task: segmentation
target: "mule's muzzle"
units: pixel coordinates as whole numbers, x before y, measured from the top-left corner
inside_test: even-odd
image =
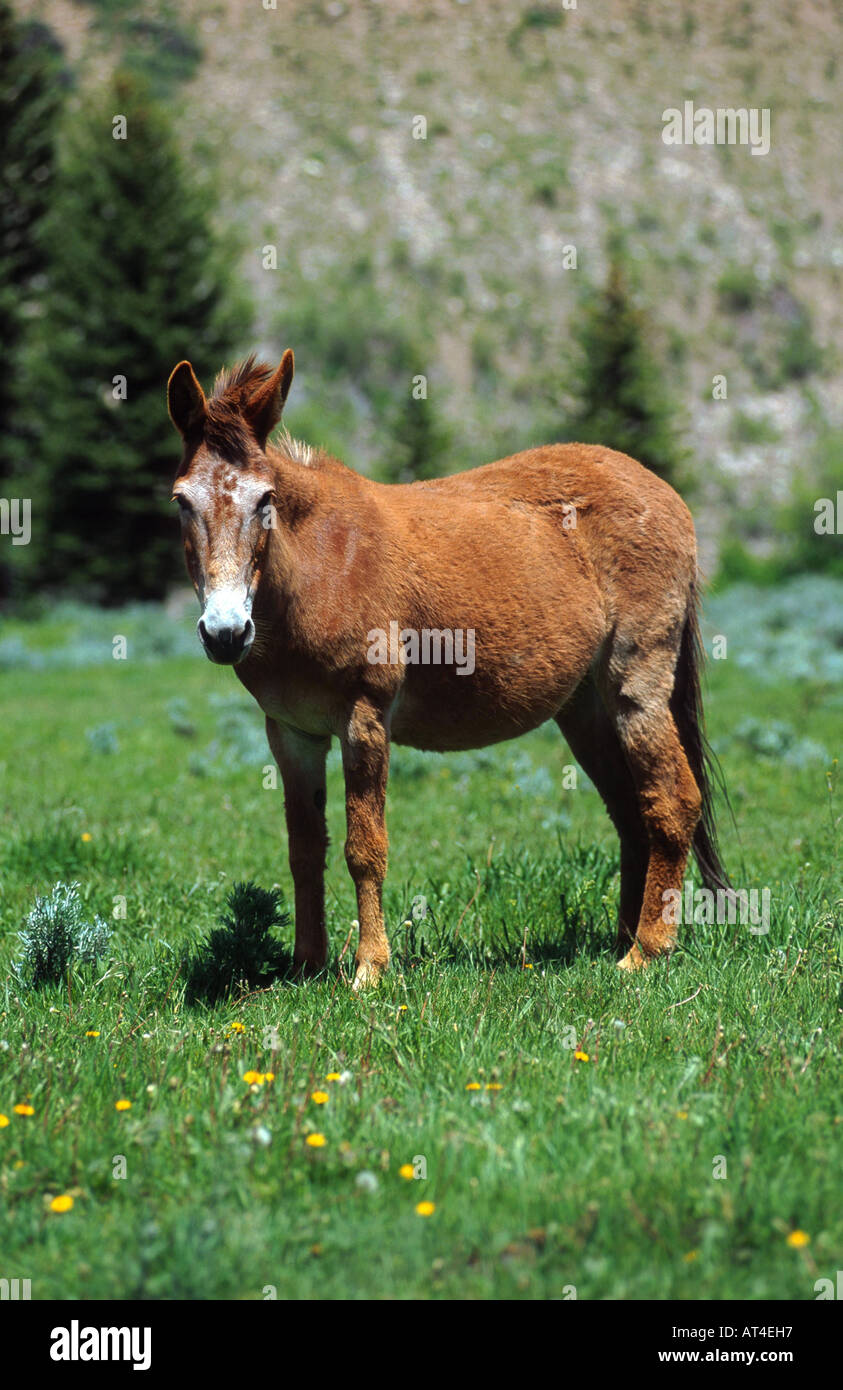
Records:
[[[246,656],[254,640],[255,630],[252,618],[247,618],[242,626],[220,626],[212,629],[206,623],[204,619],[200,618],[197,629],[204,648],[209,659],[218,664],[236,664]]]

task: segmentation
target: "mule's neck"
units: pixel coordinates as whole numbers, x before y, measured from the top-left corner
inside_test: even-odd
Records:
[[[291,456],[281,448],[269,445],[265,452],[274,476],[276,500],[275,504],[279,525],[293,526],[317,504],[321,491],[317,469],[311,465]]]
[[[270,445],[265,452],[274,474],[275,494],[275,524],[269,537],[266,559],[259,590],[261,605],[272,604],[279,613],[285,613],[299,600],[305,600],[307,587],[325,563],[330,563],[331,538],[353,498],[359,498],[372,484],[331,456],[297,446],[305,457],[294,457],[285,448]]]

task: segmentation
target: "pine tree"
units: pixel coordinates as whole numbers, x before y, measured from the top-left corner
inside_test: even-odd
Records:
[[[39,235],[50,197],[54,167],[55,133],[66,77],[61,60],[61,47],[47,26],[36,22],[17,22],[5,0],[0,0],[0,339],[3,345],[3,369],[0,373],[0,496],[16,494],[21,490],[17,484],[27,459],[21,410],[23,365],[29,319],[39,274],[43,271],[43,251]],[[6,563],[10,555],[4,553],[0,562],[0,595],[11,585]]]
[[[438,477],[444,470],[449,444],[449,433],[438,418],[428,397],[417,397],[411,394],[403,398],[393,416],[389,447],[378,472],[380,479],[389,482],[407,482]]]
[[[575,333],[582,360],[575,386],[576,410],[567,427],[568,437],[587,443],[598,443],[630,455],[676,487],[686,480],[683,467],[686,455],[679,440],[673,405],[663,383],[663,372],[647,348],[648,322],[633,301],[621,256],[613,254],[605,289],[591,295]]]
[[[201,377],[214,372],[246,331],[244,300],[228,292],[220,248],[210,226],[210,195],[189,176],[167,119],[136,78],[118,74],[106,96],[85,111],[71,135],[49,228],[48,308],[32,391],[43,404],[39,448],[44,470],[44,525],[40,532],[39,575],[47,585],[67,587],[107,602],[160,597],[181,571],[177,530],[168,498],[179,450],[165,408],[167,375],[181,358],[189,357]]]

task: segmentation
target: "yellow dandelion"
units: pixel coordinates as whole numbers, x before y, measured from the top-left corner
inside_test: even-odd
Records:
[[[486,1084],[486,1091],[500,1091],[502,1087],[501,1083],[492,1082]]]
[[[340,1080],[340,1072],[332,1072],[325,1075],[325,1080],[332,1083]]]
[[[315,1104],[321,1105],[326,1104],[329,1100],[329,1096],[327,1092],[319,1090],[312,1092],[311,1099]]]
[[[688,1117],[688,1112],[684,1110],[676,1111],[676,1117],[681,1120],[686,1120]]]
[[[402,1004],[404,1005],[399,1006],[399,1011],[406,1011],[408,1010],[408,1006],[406,1004]]]
[[[803,1248],[810,1243],[810,1236],[804,1231],[798,1229],[789,1233],[787,1237],[787,1243],[789,1247],[796,1249]]]
[[[306,1144],[313,1148],[320,1148],[326,1145],[326,1139],[324,1135],[320,1133],[312,1133],[306,1136]]]
[[[263,1074],[254,1070],[250,1070],[243,1074],[243,1079],[246,1084],[251,1085],[258,1085],[262,1084],[263,1078]]]
[[[24,1160],[20,1159],[15,1161],[13,1165],[13,1169],[17,1171],[21,1170],[25,1165]]]
[[[60,1213],[64,1213],[69,1211],[73,1208],[74,1202],[73,1197],[68,1194],[64,1194],[54,1197],[50,1203],[50,1208],[53,1212]]]
[[[33,1106],[26,1104],[18,1104],[13,1107],[14,1113],[20,1116],[32,1116],[35,1112]]]
[[[269,1082],[273,1082],[275,1079],[275,1073],[269,1072],[263,1074],[264,1081]]]
[[[120,1099],[115,1104],[115,1108],[119,1111],[128,1111],[132,1106],[132,1101],[125,1099]]]
[[[435,1204],[430,1201],[421,1201],[416,1205],[415,1210],[417,1214],[423,1217],[431,1216],[435,1210]]]
[[[245,1025],[241,1022],[233,1022],[229,1030],[229,1032],[238,1034],[246,1032]]]
[[[85,1036],[91,1038],[96,1038],[100,1036],[100,1030],[90,1030],[86,1031]]]
[[[481,1088],[481,1084],[478,1082],[471,1082],[467,1083],[465,1089],[468,1091],[479,1091]]]
[[[414,1178],[414,1170],[413,1165],[409,1163],[404,1163],[399,1169],[399,1176],[406,1180],[410,1180]]]
[[[90,842],[93,838],[91,833],[86,831],[82,833],[81,838],[83,842]]]
[[[0,1128],[8,1126],[10,1122],[9,1117],[4,1114],[0,1114]]]
[[[527,970],[532,970],[533,968],[533,964],[531,963],[525,962],[523,968]]]
[[[581,1050],[577,1050],[574,1054],[575,1060],[583,1062],[589,1062],[589,1054]]]

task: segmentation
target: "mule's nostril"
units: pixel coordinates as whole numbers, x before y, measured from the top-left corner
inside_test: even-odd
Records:
[[[212,613],[209,625],[202,616],[196,625],[204,650],[211,661],[226,664],[234,664],[247,654],[255,636],[255,624],[249,616],[241,626],[217,627]]]

